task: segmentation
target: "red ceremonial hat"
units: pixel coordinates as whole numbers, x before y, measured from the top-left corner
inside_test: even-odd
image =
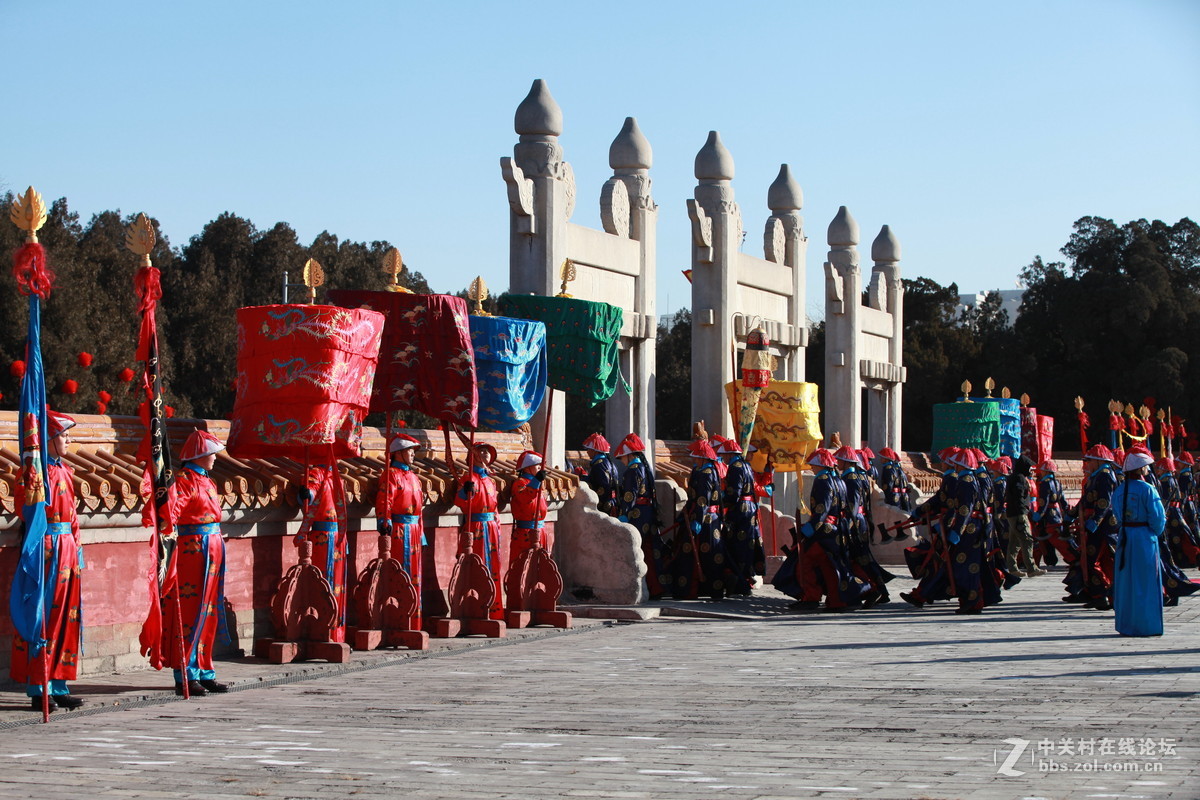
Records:
[[[216,453],[226,447],[215,435],[203,430],[195,429],[188,437],[183,446],[180,457],[183,462],[198,459],[208,455]]]
[[[395,452],[420,447],[420,442],[410,435],[401,433],[394,436],[389,446],[389,452]]]
[[[1189,466],[1195,464],[1194,459],[1192,455],[1186,451],[1182,451],[1179,456],[1178,461]]]
[[[1101,461],[1114,461],[1115,455],[1109,448],[1102,444],[1094,444],[1087,452],[1084,456],[1085,459],[1089,459]]]
[[[611,449],[610,443],[598,432],[592,434],[584,441],[583,446],[586,449],[601,453],[609,453]]]
[[[978,468],[978,462],[974,454],[970,448],[961,448],[951,458],[951,462],[965,469],[972,471]]]
[[[740,445],[736,440],[724,437],[719,437],[719,444],[715,447],[715,451],[721,455],[736,455],[742,452]]]
[[[1135,453],[1139,453],[1153,457],[1153,454],[1145,444],[1141,442],[1136,442],[1129,450],[1126,455]]]
[[[809,455],[806,461],[809,465],[820,467],[832,468],[836,467],[836,462],[833,453],[826,448],[818,448]]]
[[[861,463],[859,460],[857,451],[847,445],[844,445],[834,453],[835,459],[840,461],[853,463],[857,465]]]
[[[479,457],[485,467],[494,463],[498,455],[495,447],[487,443],[476,443],[474,448]]]
[[[864,456],[870,460],[875,460],[876,454],[868,446],[864,445],[860,450],[860,455]]]
[[[1119,463],[1123,464],[1125,456],[1125,451],[1121,448],[1117,448],[1113,453],[1113,457],[1114,463]]]
[[[898,462],[900,459],[896,451],[889,447],[883,447],[880,452],[879,455],[885,459]]]
[[[542,465],[544,462],[542,455],[533,450],[525,450],[518,459],[517,469],[522,470],[528,468]]]
[[[53,411],[48,411],[47,433],[49,438],[53,438],[60,435],[76,425],[76,421],[68,415]]]
[[[692,457],[697,458],[711,460],[716,460],[717,456],[709,442],[705,440],[694,440],[689,447],[689,453]]]
[[[615,455],[620,456],[630,455],[634,453],[644,453],[645,447],[639,436],[635,433],[629,433],[621,442],[618,447]]]
[[[1038,467],[1040,471],[1045,472],[1049,472],[1051,473],[1056,472],[1056,463],[1049,459],[1045,459]]]
[[[959,451],[959,447],[949,447],[942,450],[938,453],[938,460],[947,464],[951,463],[954,458]]]
[[[1174,459],[1168,456],[1164,456],[1156,462],[1156,466],[1167,470],[1173,472],[1176,470]]]

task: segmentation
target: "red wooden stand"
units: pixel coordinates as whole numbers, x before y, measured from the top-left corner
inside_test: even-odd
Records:
[[[382,647],[403,647],[414,650],[427,650],[429,645],[429,634],[420,629],[419,599],[411,578],[397,559],[391,558],[391,535],[381,534],[378,543],[378,557],[370,562],[360,575],[353,595],[353,607],[360,627],[347,632],[355,650],[372,650]]]
[[[481,557],[472,551],[469,538],[467,548],[458,558],[448,588],[450,610],[448,616],[427,618],[426,627],[437,638],[447,638],[463,635],[482,635],[493,638],[502,638],[506,636],[507,627],[504,621],[490,619],[490,609],[496,590],[491,574]]]
[[[312,544],[306,540],[300,543],[300,562],[284,575],[272,600],[271,615],[277,638],[256,640],[253,652],[257,656],[279,664],[302,660],[320,659],[335,663],[343,663],[349,660],[350,650],[349,644],[331,641],[332,630],[336,625],[338,609],[331,587],[319,569],[311,564]]]
[[[563,582],[557,566],[546,549],[541,546],[525,551],[510,567],[505,579],[507,606],[506,620],[508,627],[517,628],[542,625],[567,629],[572,627],[572,617],[570,613],[557,610],[557,601],[563,589]]]

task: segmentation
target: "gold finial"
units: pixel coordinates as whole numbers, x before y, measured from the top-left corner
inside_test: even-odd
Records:
[[[1030,397],[1027,393],[1023,393],[1020,397],[1020,405],[1023,407],[1027,407],[1030,401]]]
[[[1084,399],[1080,396],[1076,396],[1074,399],[1074,406],[1078,411],[1082,411],[1084,407]]]
[[[1115,399],[1111,399],[1108,403],[1108,410],[1112,413],[1120,413],[1122,407],[1119,401],[1116,401]]]
[[[1147,420],[1151,417],[1150,409],[1144,404],[1139,408],[1139,414],[1143,420]]]
[[[477,316],[490,316],[490,314],[484,310],[483,303],[489,296],[488,287],[481,276],[477,276],[470,285],[468,292],[469,299],[474,302],[474,307],[471,313]]]
[[[560,292],[556,297],[565,298],[571,298],[572,296],[566,292],[568,283],[574,281],[577,276],[577,271],[574,262],[568,258],[563,262],[560,272],[561,285]]]
[[[309,289],[309,303],[313,305],[316,301],[316,288],[324,284],[325,280],[325,276],[323,268],[317,260],[310,258],[305,263],[303,269],[303,282]]]
[[[1001,390],[1001,397],[1005,399],[1011,399],[1011,390],[1007,386],[1003,386]]]
[[[1164,419],[1166,415],[1166,413],[1163,409],[1159,408],[1157,412],[1156,417],[1160,421]]]
[[[14,199],[10,207],[10,219],[19,228],[26,231],[26,242],[38,242],[37,232],[45,223],[47,219],[47,211],[41,195],[30,185],[24,195]]]
[[[144,213],[139,213],[136,219],[127,226],[125,237],[125,245],[128,250],[141,257],[141,266],[151,266],[151,254],[156,242],[156,237],[152,225]]]
[[[1136,416],[1136,411],[1132,403],[1126,403],[1123,410],[1123,413],[1128,416]]]
[[[385,253],[383,270],[390,278],[389,285],[386,287],[388,291],[404,293],[412,293],[412,291],[398,284],[398,276],[404,272],[405,268],[401,255],[397,248],[393,247]]]
[[[960,387],[963,393],[963,399],[959,402],[973,402],[970,398],[970,393],[972,389],[972,383],[968,380],[964,380]]]
[[[994,380],[990,377],[988,377],[985,382],[986,398],[992,398],[991,391],[995,388],[995,384]]]

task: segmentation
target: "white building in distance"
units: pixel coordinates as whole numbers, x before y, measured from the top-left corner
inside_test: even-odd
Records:
[[[1014,323],[1020,312],[1025,287],[1013,289],[1000,289],[996,290],[1000,296],[1002,309],[1007,312],[1008,320],[1010,326]],[[963,293],[959,295],[959,302],[957,310],[959,318],[968,310],[975,307],[984,302],[989,291],[982,291],[974,293]]]

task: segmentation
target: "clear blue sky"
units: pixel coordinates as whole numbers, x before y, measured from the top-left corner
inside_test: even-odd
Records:
[[[439,292],[461,289],[478,272],[496,289],[507,285],[507,201],[497,159],[512,152],[514,110],[535,78],[544,78],[564,112],[563,147],[576,172],[581,197],[573,221],[596,227],[609,145],[627,115],[635,116],[654,148],[653,187],[659,207],[659,313],[688,305],[689,230],[685,202],[694,189],[693,160],[711,128],[720,131],[736,162],[735,186],[747,228],[746,251],[760,256],[768,184],[786,161],[804,189],[809,248],[809,310],[819,317],[826,229],[839,205],[847,205],[862,227],[864,263],[881,224],[890,224],[902,243],[904,275],[958,283],[962,290],[1009,288],[1036,254],[1053,260],[1080,215],[1175,220],[1200,213],[1200,3],[1189,0],[958,2],[355,2],[0,2],[0,32],[7,78],[0,138],[0,191],[34,185],[49,198],[66,196],[83,218],[106,209],[151,213],[177,247],[222,211],[236,212],[263,228],[286,220],[306,244],[324,229],[353,240],[390,239]]]

